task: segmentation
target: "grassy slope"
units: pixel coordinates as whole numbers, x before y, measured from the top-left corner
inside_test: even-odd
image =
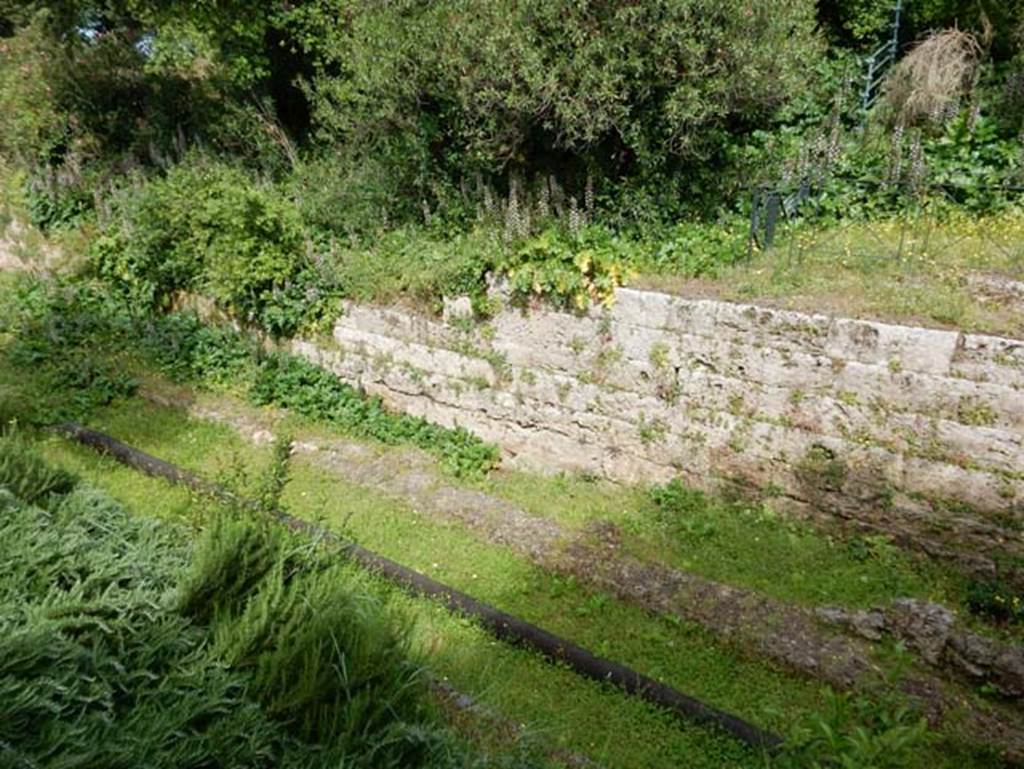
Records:
[[[581,750],[612,766],[675,766],[686,755],[694,766],[759,766],[760,760],[729,739],[698,728],[684,728],[649,707],[551,666],[533,655],[499,644],[470,622],[454,617],[430,602],[408,598],[403,603],[416,622],[416,648],[429,668],[503,713],[549,736],[555,743]],[[365,544],[515,612],[548,590],[531,570],[498,551],[489,551],[456,531],[413,520],[402,521],[385,504],[340,483],[328,488],[308,483],[299,469],[287,493],[297,512],[319,518],[324,494],[346,502],[324,521],[337,526],[346,517],[353,533]],[[266,457],[241,444],[221,427],[181,420],[173,412],[145,407],[95,423],[161,456],[210,473],[213,467],[226,472],[239,459],[254,467]],[[178,516],[189,508],[189,496],[185,491],[139,475],[89,451],[52,438],[45,446],[45,455],[103,487],[134,509],[152,509],[156,515]],[[645,617],[628,615],[619,619],[647,624]],[[607,728],[618,737],[600,745]],[[590,626],[599,631],[597,617],[591,616]],[[535,614],[529,618],[542,622],[546,617]],[[722,674],[721,666],[708,673]],[[432,567],[444,561],[445,569]],[[571,627],[553,628],[571,632]]]
[[[1024,337],[1024,320],[1019,297],[1015,302],[977,287],[972,281],[981,276],[998,276],[1018,281],[1024,280],[1024,210],[1011,209],[1005,213],[976,219],[964,214],[939,222],[924,217],[830,228],[791,232],[783,227],[773,248],[721,271],[715,278],[691,280],[670,271],[643,274],[634,285],[689,295],[710,295],[725,299],[770,304],[806,311],[961,329],[1015,337]]]
[[[788,675],[710,640],[699,628],[651,617],[627,605],[566,580],[550,578],[501,549],[482,544],[455,528],[433,524],[407,509],[298,463],[285,498],[295,513],[338,527],[346,525],[363,544],[650,674],[661,677],[689,693],[785,733],[809,711],[823,706],[817,684]],[[609,766],[759,766],[762,760],[727,739],[694,727],[682,728],[651,708],[550,666],[530,654],[499,644],[468,622],[452,617],[429,601],[403,599],[408,611],[417,621],[417,649],[426,665],[503,713],[546,734],[555,743],[587,753]],[[228,428],[188,420],[177,412],[132,400],[103,411],[92,423],[156,454],[213,476],[231,474],[233,466],[257,467],[266,460],[266,451],[244,445]],[[119,467],[84,450],[53,439],[46,444],[49,456],[79,471],[132,506],[170,517],[187,513],[189,499],[186,493]],[[920,766],[982,766],[947,742],[941,755],[929,751],[921,756]]]

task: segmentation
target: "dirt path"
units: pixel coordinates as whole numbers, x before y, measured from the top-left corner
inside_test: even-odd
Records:
[[[488,543],[503,546],[548,571],[570,576],[651,611],[698,623],[713,635],[793,671],[819,679],[839,689],[865,688],[884,681],[886,672],[872,652],[872,644],[888,636],[904,643],[923,662],[901,679],[901,689],[920,703],[932,724],[963,719],[971,731],[999,746],[1013,763],[1024,763],[1024,714],[1015,708],[971,706],[963,688],[949,679],[950,671],[977,682],[987,680],[1009,697],[1024,695],[1024,650],[995,643],[958,628],[954,615],[943,607],[911,600],[895,601],[891,607],[867,612],[849,612],[834,608],[815,610],[790,605],[745,589],[733,587],[657,563],[641,561],[623,553],[615,524],[594,523],[582,533],[567,531],[553,521],[531,515],[504,500],[482,492],[457,486],[438,471],[435,460],[419,450],[404,448],[375,449],[355,441],[319,436],[295,441],[295,457],[349,482],[374,490],[440,522],[458,524]],[[192,417],[228,425],[254,444],[270,443],[281,414],[252,408],[232,399],[203,397],[196,399],[185,391],[146,387],[143,396],[156,403],[185,409]],[[945,676],[929,672],[926,665],[941,669]]]

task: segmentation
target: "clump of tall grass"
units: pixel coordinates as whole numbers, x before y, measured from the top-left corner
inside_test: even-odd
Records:
[[[424,677],[407,655],[407,636],[388,607],[370,593],[363,578],[335,552],[271,524],[261,506],[214,507],[195,546],[190,546],[186,528],[135,518],[105,495],[48,466],[21,435],[0,436],[0,767],[251,767],[385,769],[432,769],[491,766],[490,760],[474,754],[439,723],[430,702]],[[284,481],[283,471],[268,480],[268,500]]]
[[[366,591],[352,567],[291,533],[260,518],[257,509],[216,511],[204,530],[179,589],[178,606],[186,614],[209,623],[215,655],[232,670],[246,673],[250,694],[298,740],[329,745],[340,755],[364,757],[369,766],[416,765],[416,754],[430,753],[429,731],[422,728],[428,715],[426,682],[417,667],[408,661],[406,636],[386,608]]]
[[[933,33],[920,42],[893,70],[887,79],[885,87],[888,105],[898,125],[907,127],[926,121],[941,124],[957,113],[963,99],[973,88],[983,48],[971,33],[956,29],[948,29]]]
[[[72,490],[76,484],[76,479],[70,474],[60,469],[53,468],[46,464],[28,442],[14,432],[9,430],[0,437],[0,487],[5,488],[18,498],[28,504],[47,507],[52,499],[66,494]]]
[[[5,476],[0,504],[0,766],[60,766],[272,766],[275,757],[289,753],[288,735],[246,696],[246,679],[213,659],[205,649],[204,630],[169,609],[166,591],[186,561],[187,549],[172,529],[134,520],[107,496],[82,486],[54,485],[51,481],[60,471],[47,471],[35,455],[16,462],[10,439],[4,439]],[[46,499],[49,510],[28,503],[26,499]]]

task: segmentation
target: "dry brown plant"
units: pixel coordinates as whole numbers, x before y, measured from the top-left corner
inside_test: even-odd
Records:
[[[941,124],[956,114],[965,97],[970,93],[974,85],[983,50],[976,37],[970,33],[957,29],[949,29],[933,33],[923,40],[897,64],[887,79],[885,86],[885,97],[894,123],[907,127],[928,122]]]

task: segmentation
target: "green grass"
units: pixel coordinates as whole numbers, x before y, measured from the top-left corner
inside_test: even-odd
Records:
[[[485,544],[460,529],[428,521],[403,505],[319,471],[299,458],[285,499],[295,513],[350,531],[367,546],[675,686],[710,703],[786,733],[827,704],[817,684],[776,669],[708,636],[700,627],[653,616],[570,580],[546,574],[503,548]],[[502,473],[477,483],[579,533],[590,522],[611,520],[621,528],[628,551],[800,602],[858,603],[892,596],[894,590],[942,592],[943,580],[917,571],[917,564],[883,542],[870,542],[851,548],[810,528],[755,510],[696,497],[677,506],[656,505],[643,491],[567,478],[541,479]],[[551,669],[533,655],[501,646],[467,622],[439,613],[433,603],[403,598],[417,622],[415,655],[434,670],[512,718],[541,728],[555,743],[591,754],[609,766],[758,766],[762,759],[725,737],[694,726],[681,727],[651,708],[560,671],[566,678],[553,687]],[[138,398],[119,398],[107,407],[90,406],[89,423],[163,458],[250,490],[269,464],[270,451],[247,445],[228,427],[191,420],[175,409],[157,407]],[[175,520],[192,519],[194,507],[188,494],[137,474],[53,437],[45,443],[51,456],[85,474],[133,508]],[[8,361],[0,366],[0,391],[39,401],[39,383],[31,370],[15,370]],[[943,750],[965,766],[986,765],[959,748],[955,734],[943,742]],[[340,430],[292,416],[285,421],[300,432],[327,434]],[[815,583],[816,570],[826,575]]]
[[[1024,336],[1024,319],[1019,306],[972,286],[971,279],[979,275],[997,275],[1024,281],[1024,210],[1011,209],[1004,213],[980,217],[957,211],[944,211],[939,215],[907,213],[904,217],[867,223],[852,221],[840,225],[780,226],[773,247],[746,259],[745,218],[738,218],[722,229],[712,225],[697,227],[710,233],[701,241],[677,243],[671,229],[649,242],[627,239],[622,242],[623,256],[635,276],[626,283],[636,287],[778,305],[798,310],[955,328],[1017,337]],[[447,237],[418,226],[392,230],[371,243],[340,248],[334,256],[334,268],[351,299],[362,301],[411,304],[436,313],[441,295],[478,291],[485,266],[499,263],[507,248],[496,227],[484,227]],[[660,253],[680,249],[682,260],[658,261]]]
[[[546,476],[501,470],[469,485],[513,502],[532,515],[553,519],[570,531],[583,532],[588,524],[610,521],[618,526],[625,551],[643,559],[659,562],[737,586],[746,587],[787,602],[811,606],[834,605],[857,608],[886,604],[895,597],[910,596],[963,605],[964,581],[928,559],[902,550],[881,538],[846,538],[829,536],[813,526],[764,509],[700,495],[673,509],[656,505],[647,489],[566,475]],[[142,410],[155,428],[150,437],[158,454],[188,465],[199,433],[207,433],[226,449],[214,456],[214,475],[237,471],[229,459],[233,456],[265,457],[268,450],[251,448],[229,427],[183,420],[176,412],[136,401],[132,408]],[[309,442],[345,433],[290,414],[279,428]],[[120,409],[100,409],[95,423],[116,435],[137,433],[137,418]]]
[[[295,514],[336,527],[344,526],[366,546],[651,675],[659,677],[689,693],[783,733],[824,705],[816,683],[789,675],[711,639],[700,628],[655,617],[566,579],[550,577],[501,548],[485,545],[456,528],[433,523],[398,504],[327,475],[298,460],[284,500]],[[762,760],[729,739],[700,728],[682,726],[648,706],[550,666],[532,654],[501,645],[465,619],[454,618],[427,600],[402,598],[409,616],[415,619],[415,655],[433,671],[508,716],[539,731],[556,744],[586,753],[610,767],[759,766]],[[187,420],[180,413],[129,400],[100,412],[93,424],[151,452],[209,475],[230,474],[233,465],[261,468],[269,461],[268,451],[243,444],[225,427]],[[142,477],[86,450],[54,438],[44,444],[48,455],[108,489],[118,498],[145,509],[157,499],[156,514],[177,517],[188,510],[187,496],[159,481]],[[953,757],[947,762],[929,751],[919,766],[985,766],[951,740],[943,748]]]
[[[358,301],[382,303],[401,301],[429,312],[440,312],[440,300],[443,295],[473,294],[482,290],[484,273],[500,261],[507,248],[500,229],[491,226],[475,228],[465,233],[439,234],[422,227],[405,227],[383,233],[369,241],[338,247],[332,256],[331,268],[340,284],[344,286],[347,297]]]
[[[482,488],[511,501],[533,514],[550,518],[579,531],[592,522],[612,522],[618,527],[625,551],[644,559],[657,561],[733,585],[746,587],[787,602],[811,606],[836,605],[859,608],[888,603],[894,597],[911,596],[959,604],[963,598],[963,581],[930,560],[902,550],[882,538],[832,537],[811,525],[761,507],[696,493],[686,494],[677,504],[657,504],[647,489],[564,475],[542,478],[531,474],[499,471],[480,484]]]
[[[308,539],[244,510],[209,503],[194,545],[187,527],[132,514],[105,494],[41,460],[23,433],[0,436],[0,709],[0,766],[304,767],[341,766],[369,769],[541,767],[525,751],[492,756],[469,748],[443,724],[419,665],[409,659],[410,645],[403,614],[392,609],[374,580],[327,548],[314,548]]]
[[[654,708],[543,662],[538,656],[500,644],[468,620],[453,616],[429,600],[401,598],[407,616],[414,620],[414,654],[434,672],[496,710],[548,738],[554,744],[588,753],[611,767],[676,767],[685,756],[696,767],[756,767],[761,760],[730,738],[701,728],[683,726]],[[543,622],[561,603],[542,582],[541,575],[498,550],[488,550],[457,531],[401,515],[366,493],[339,483],[307,485],[304,468],[296,467],[296,477],[287,492],[287,501],[296,503],[294,512],[322,520],[324,498],[345,499],[345,505],[324,522],[337,525],[346,519],[360,541],[440,579],[463,582],[466,590],[511,610],[531,602],[531,595],[542,601],[532,619]],[[44,444],[45,455],[101,486],[126,504],[145,505],[145,500],[181,493],[167,484],[116,466],[113,461],[53,437]],[[167,425],[145,417],[137,420],[138,434],[120,436],[162,456],[202,467],[208,458],[224,457],[228,450],[219,441],[219,428],[197,428],[203,444],[175,450],[164,435],[147,444],[144,433]],[[625,649],[663,666],[671,659],[643,651],[644,639],[637,633],[625,642]],[[663,625],[623,606],[629,619],[640,628]],[[814,704],[816,687],[797,684],[800,703]],[[560,629],[568,633],[588,618],[573,613]],[[707,651],[696,662],[710,654],[719,667],[705,669],[702,675],[722,675],[722,659]],[[769,688],[781,690],[775,700],[784,705],[793,693],[775,682]],[[590,614],[591,642],[601,631],[597,615]],[[257,464],[266,457],[242,450],[237,456]],[[179,514],[173,506],[160,505],[155,514],[174,517]],[[748,666],[771,679],[785,679],[750,662]],[[730,663],[722,681],[731,686],[737,671]],[[458,561],[446,558],[456,546],[461,549]],[[124,428],[127,419],[114,419],[115,426]],[[665,635],[676,629],[665,625]],[[582,596],[578,587],[567,588]],[[384,594],[393,591],[381,584]],[[101,420],[111,430],[110,421]]]
[[[809,312],[828,312],[843,316],[866,317],[1020,337],[1024,335],[1024,319],[1018,299],[1016,304],[973,287],[971,279],[979,275],[997,275],[1024,281],[1024,210],[1011,209],[1000,214],[977,218],[962,212],[947,213],[940,219],[925,215],[863,224],[851,223],[838,227],[782,228],[773,247],[733,266],[719,270],[714,277],[695,280],[669,273],[644,275],[635,282],[637,286],[683,293],[711,294],[725,299],[772,304]]]

